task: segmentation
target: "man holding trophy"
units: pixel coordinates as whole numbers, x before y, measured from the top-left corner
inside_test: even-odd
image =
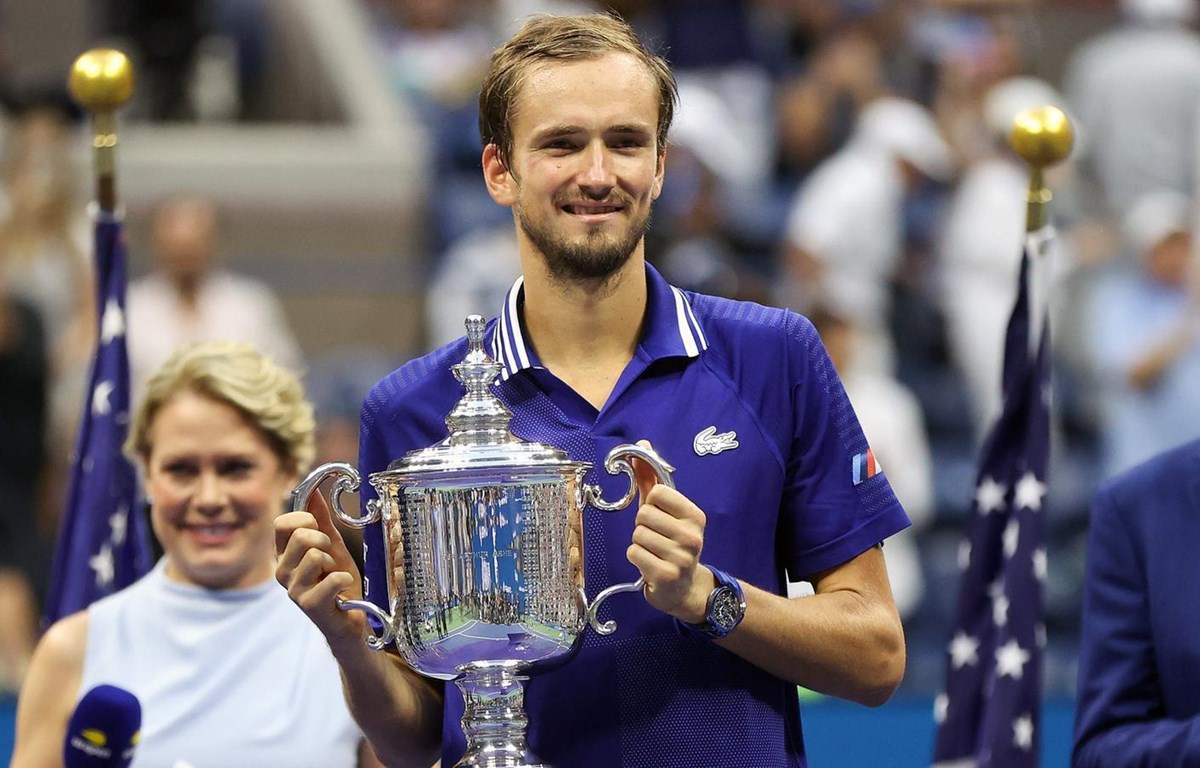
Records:
[[[568,766],[805,766],[796,684],[872,706],[885,703],[900,682],[906,661],[903,634],[888,582],[880,543],[909,523],[871,453],[823,345],[808,321],[792,312],[679,291],[645,263],[643,237],[663,181],[676,88],[667,62],[647,51],[627,24],[611,16],[535,17],[493,55],[480,100],[484,177],[494,201],[512,209],[524,268],[495,321],[468,320],[468,337],[403,366],[372,389],[362,410],[361,474],[367,477],[366,575],[362,581],[324,503],[297,489],[299,508],[276,519],[277,579],[325,635],[341,667],[351,711],[387,765],[504,766]],[[596,466],[607,453],[609,473],[625,472],[641,494],[636,514],[602,514],[625,505],[602,501],[624,490]],[[787,576],[812,581],[814,596],[787,599]],[[618,628],[596,621],[596,607],[615,591],[635,591],[603,604]],[[461,488],[472,475],[487,475],[486,487]],[[395,639],[398,653],[372,651],[377,648]],[[496,731],[518,745],[506,754]],[[438,681],[455,679],[465,696]],[[561,494],[546,473],[563,477]]]

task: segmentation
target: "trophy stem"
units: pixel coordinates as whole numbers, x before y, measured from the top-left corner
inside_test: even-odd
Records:
[[[550,768],[529,753],[526,742],[526,731],[528,720],[523,703],[524,685],[529,676],[521,674],[524,664],[512,661],[465,665],[456,683],[463,694],[465,707],[461,725],[466,739],[466,752],[454,768]]]

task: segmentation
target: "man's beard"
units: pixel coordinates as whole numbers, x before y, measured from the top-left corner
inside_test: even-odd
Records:
[[[634,221],[623,237],[619,235],[608,236],[601,226],[590,228],[582,240],[570,241],[552,232],[550,226],[537,226],[518,211],[519,226],[535,247],[544,255],[546,267],[552,278],[561,282],[605,280],[613,275],[626,264],[650,225],[649,211],[640,221]]]

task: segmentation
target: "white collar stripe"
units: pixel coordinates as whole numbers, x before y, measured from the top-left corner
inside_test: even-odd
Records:
[[[515,371],[530,367],[530,362],[525,344],[521,334],[519,316],[517,304],[519,295],[523,284],[523,277],[518,277],[508,295],[508,302],[507,313],[510,323],[510,333],[515,347],[516,361],[520,365],[513,365],[512,370]]]
[[[507,311],[501,312],[498,330],[500,341],[500,345],[503,357],[500,361],[505,365],[504,374],[506,375],[517,369],[513,357],[510,342],[508,336],[508,325],[509,319]]]
[[[708,342],[701,326],[695,316],[689,301],[685,297],[684,306],[692,327],[698,339],[700,351],[708,349]]]
[[[699,350],[687,316],[689,312],[685,308],[686,303],[681,291],[676,288],[671,287],[675,299],[678,329],[686,353],[690,358],[699,355]]]
[[[500,378],[505,381],[508,377],[508,369],[503,363],[502,325],[504,321],[503,314],[498,319],[497,323],[494,329],[493,338],[491,347],[492,359],[501,363]]]

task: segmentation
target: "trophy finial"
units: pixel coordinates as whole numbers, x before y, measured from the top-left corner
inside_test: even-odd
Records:
[[[482,345],[486,325],[486,322],[482,316],[478,314],[469,314],[465,320],[466,334],[473,350],[476,345]]]
[[[512,414],[489,388],[503,367],[488,355],[484,342],[486,323],[482,315],[470,314],[465,321],[468,344],[467,354],[461,362],[450,367],[454,376],[464,385],[466,392],[447,417],[446,422],[452,445],[474,445],[506,443],[514,439],[508,429]]]

